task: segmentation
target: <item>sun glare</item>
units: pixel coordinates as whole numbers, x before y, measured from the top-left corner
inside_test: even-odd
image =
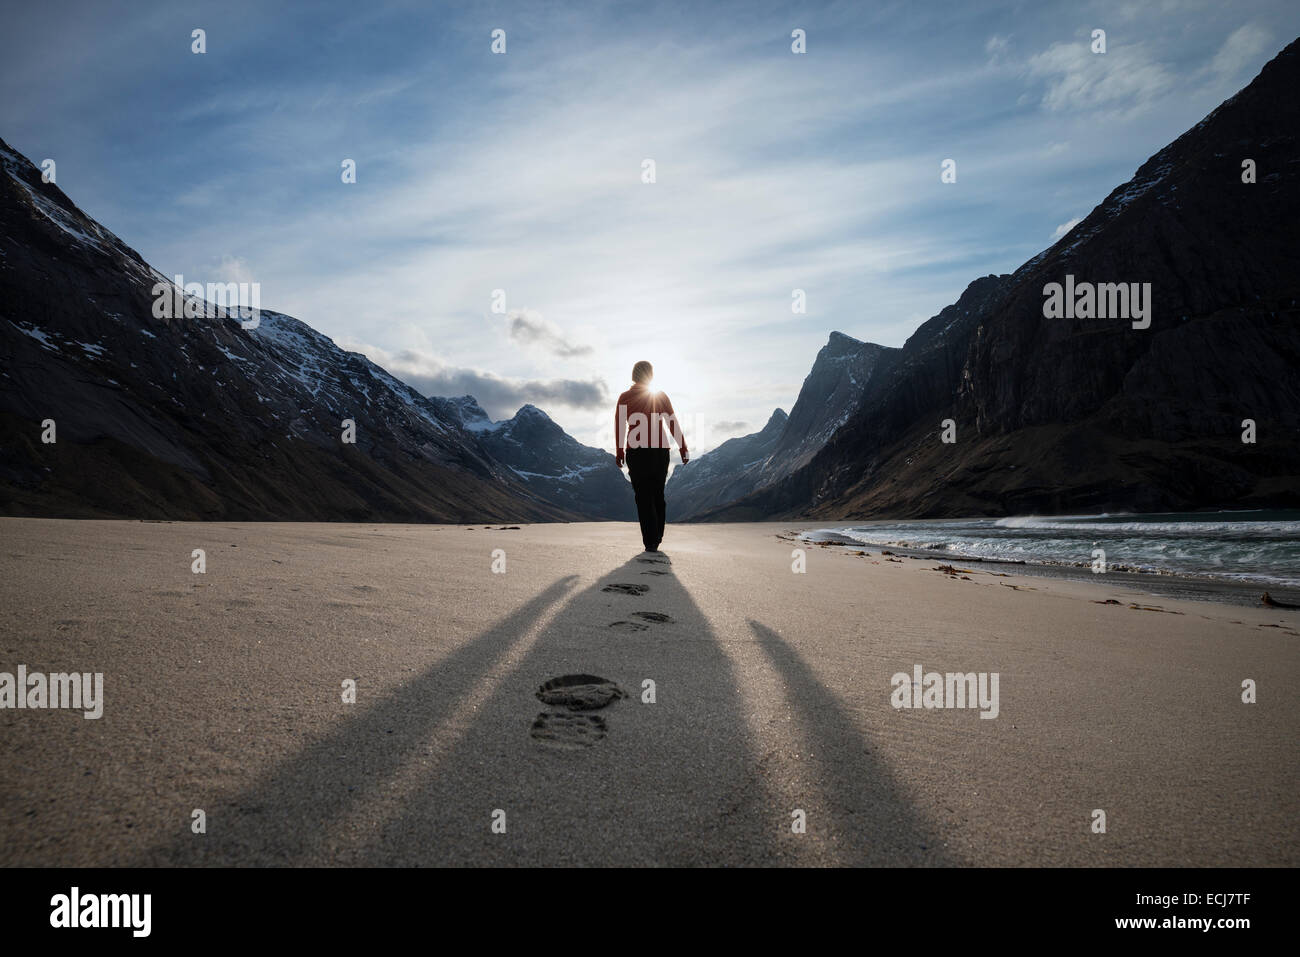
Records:
[[[657,361],[654,357],[650,359],[654,366],[654,376],[647,384],[647,388],[654,394],[666,393],[671,397],[673,393],[674,383],[680,384],[680,373],[683,367],[681,359],[676,356],[659,355]]]

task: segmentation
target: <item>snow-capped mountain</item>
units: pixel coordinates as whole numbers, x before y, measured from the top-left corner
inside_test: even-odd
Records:
[[[435,397],[434,402],[446,405],[451,413],[464,429],[470,432],[479,433],[492,430],[498,427],[499,423],[492,421],[473,396],[467,395],[458,397],[449,398]]]
[[[235,317],[154,318],[155,292],[175,288],[121,240],[85,215],[54,183],[43,183],[36,166],[0,142],[0,511],[9,514],[215,519],[475,521],[573,518],[532,493],[511,469],[497,463],[449,407],[421,395],[360,354],[350,353],[297,319],[263,309],[257,327],[245,329]]]
[[[591,518],[615,520],[636,520],[635,504],[631,488],[611,453],[583,445],[570,436],[541,410],[530,404],[523,405],[512,419],[493,422],[471,395],[443,400],[455,408],[463,427],[473,432],[494,460],[510,469],[516,478],[538,497],[559,507]]]

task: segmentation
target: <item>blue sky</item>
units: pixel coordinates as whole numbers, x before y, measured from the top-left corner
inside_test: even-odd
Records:
[[[172,3],[44,3],[10,7],[0,41],[0,136],[34,161],[56,158],[60,187],[161,271],[198,281],[258,281],[264,306],[294,315],[432,394],[474,393],[498,419],[533,401],[588,445],[612,446],[610,406],[637,359],[652,360],[698,451],[760,427],[776,405],[789,409],[816,353],[832,330],[895,346],[981,274],[1010,271],[1048,245],[1150,156],[1250,80],[1300,29],[1297,3],[1142,2],[917,4],[609,3]],[[506,54],[490,52],[492,30],[506,30]],[[1090,32],[1105,29],[1107,52],[1090,52]],[[807,53],[791,53],[793,29],[806,30]],[[206,30],[206,54],[191,53],[193,29]],[[341,182],[342,160],[357,162],[357,183]],[[806,290],[807,313],[791,312],[793,289]],[[940,164],[955,159],[957,182],[941,183]],[[655,160],[656,183],[642,183],[642,160]],[[495,289],[505,290],[505,315],[491,311]]]

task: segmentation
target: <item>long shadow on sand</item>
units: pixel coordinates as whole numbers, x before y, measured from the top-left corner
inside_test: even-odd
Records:
[[[839,861],[843,864],[867,866],[902,866],[949,865],[957,863],[903,797],[889,767],[869,753],[869,743],[837,697],[820,682],[795,649],[773,629],[752,620],[748,621],[760,649],[783,678],[801,730],[810,747],[815,773],[835,837]]]
[[[639,556],[572,597],[483,704],[473,726],[405,802],[404,808],[360,854],[364,864],[723,865],[779,863],[788,858],[777,839],[790,813],[771,799],[749,747],[742,702],[732,667],[705,618],[678,579],[667,557]],[[590,714],[603,721],[605,736],[586,747],[538,739],[531,732],[539,715],[563,713],[535,696],[543,682],[574,673],[609,679],[628,696]],[[506,833],[491,832],[492,812],[504,812]],[[648,702],[646,681],[653,681],[654,703]]]
[[[535,624],[572,590],[574,579],[566,577],[357,716],[324,733],[253,786],[210,811],[208,833],[200,839],[186,834],[148,853],[139,863],[254,865],[761,865],[799,862],[803,847],[790,837],[790,808],[775,796],[780,783],[767,780],[766,742],[753,742],[745,714],[756,705],[743,699],[728,655],[666,558],[640,556],[571,597],[534,637]],[[816,782],[835,812],[852,808],[853,818],[841,831],[833,859],[843,863],[941,863],[936,842],[926,836],[884,768],[872,759],[840,705],[777,634],[754,623],[759,645],[803,710],[808,734],[820,735],[830,759],[816,767]],[[613,681],[627,695],[588,715],[600,718],[601,734],[571,738],[535,734],[540,714],[573,715],[536,697],[543,682],[580,673]]]
[[[342,815],[370,799],[404,764],[416,759],[426,748],[431,735],[451,716],[450,710],[483,674],[499,666],[499,660],[524,631],[574,587],[576,575],[558,579],[535,598],[385,698],[313,741],[250,790],[208,809],[209,832],[200,838],[186,834],[172,843],[150,850],[141,864],[273,865],[306,863],[327,857],[337,838],[333,828]]]

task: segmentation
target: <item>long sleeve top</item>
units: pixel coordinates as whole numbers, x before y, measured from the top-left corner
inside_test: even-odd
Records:
[[[668,396],[635,383],[631,388],[620,395],[617,401],[615,413],[615,427],[616,449],[620,457],[626,448],[671,448],[675,443],[684,456],[688,453],[685,437]]]

